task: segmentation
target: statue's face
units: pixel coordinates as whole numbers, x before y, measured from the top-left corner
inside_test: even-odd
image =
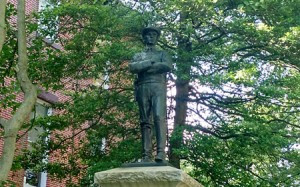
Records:
[[[157,43],[158,37],[158,33],[154,31],[151,31],[147,32],[144,36],[144,41],[146,45],[155,45]]]

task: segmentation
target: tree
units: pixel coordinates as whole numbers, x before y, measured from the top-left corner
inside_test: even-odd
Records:
[[[0,2],[2,6],[0,8],[0,51],[1,53],[4,42],[6,34],[5,18],[6,6],[5,6],[6,4],[6,0],[1,0]]]
[[[26,35],[39,33],[35,38],[27,38],[25,35],[25,25],[24,2],[20,1],[18,4],[18,24],[16,29],[13,23],[7,25],[7,35],[1,55],[1,108],[14,108],[13,117],[9,120],[1,119],[1,127],[3,127],[3,139],[5,144],[1,158],[1,175],[0,182],[5,181],[11,168],[14,157],[15,147],[16,141],[20,138],[17,131],[22,130],[26,132],[40,124],[45,130],[62,130],[71,127],[80,129],[79,125],[89,120],[99,118],[94,116],[100,111],[90,106],[94,113],[85,113],[79,118],[78,116],[73,119],[75,122],[71,124],[68,117],[73,117],[78,114],[71,113],[58,120],[57,116],[47,119],[46,123],[40,123],[35,119],[29,122],[27,121],[29,115],[33,110],[37,96],[37,92],[36,85],[44,89],[50,89],[53,91],[64,88],[66,81],[70,81],[71,85],[76,87],[75,91],[80,93],[74,93],[71,100],[63,104],[52,107],[60,109],[64,106],[68,111],[68,104],[73,103],[77,106],[83,104],[76,100],[84,98],[84,94],[93,87],[80,87],[77,81],[88,80],[98,80],[104,75],[110,71],[108,68],[108,54],[115,57],[116,64],[121,62],[117,60],[118,55],[125,55],[121,58],[126,59],[128,54],[119,54],[117,48],[124,47],[125,44],[115,45],[121,41],[117,39],[122,32],[118,32],[114,35],[104,35],[110,34],[121,25],[116,23],[117,16],[112,13],[113,7],[104,6],[103,2],[98,2],[95,7],[84,4],[79,7],[80,11],[75,13],[78,9],[76,2],[72,4],[61,4],[52,15],[51,10],[28,16],[26,22]],[[69,137],[61,141],[57,135],[56,143],[45,145],[45,141],[40,145],[39,156],[44,158],[49,155],[46,155],[44,147],[49,154],[62,147],[62,142],[68,142]],[[98,90],[96,85],[91,94],[100,100],[96,101],[101,104],[102,110],[107,109],[105,106],[107,97],[101,98],[102,94],[107,96],[108,90],[97,96]],[[47,37],[54,41],[60,39],[60,43],[65,49],[64,51],[51,48],[48,44],[44,42],[44,37]],[[66,40],[65,35],[57,39],[57,23],[60,21],[64,30],[59,30],[59,34],[70,34],[73,40]],[[16,94],[24,92],[24,101],[19,104],[16,100]],[[14,15],[14,7],[9,4],[6,19],[10,16]],[[84,20],[79,20],[78,14],[85,15],[92,21],[89,23]],[[19,155],[16,159],[13,168],[20,169]],[[64,15],[71,15],[75,24],[70,26],[69,21]],[[25,156],[34,154],[38,152],[37,150],[30,152],[24,151]],[[57,172],[55,163],[46,168],[51,172],[52,167]],[[46,136],[53,131],[46,131],[42,136]],[[101,52],[94,52],[95,49],[102,50]],[[71,108],[69,112],[73,112],[76,108]],[[17,39],[14,34],[18,30]],[[14,62],[18,55],[18,63]],[[62,20],[56,19],[61,15]],[[5,81],[9,77],[9,84]],[[40,26],[36,23],[38,18]],[[87,29],[81,31],[81,27]],[[14,50],[18,47],[18,53]],[[116,93],[120,91],[116,87]],[[49,25],[42,25],[47,22]],[[58,2],[53,2],[54,6]],[[115,43],[111,45],[113,39]],[[23,169],[28,169],[27,165]],[[71,93],[72,89],[67,90]],[[109,60],[113,62],[114,58]],[[51,126],[48,125],[50,120]]]
[[[154,22],[160,23],[163,31],[161,46],[173,52],[175,61],[175,68],[174,75],[176,91],[175,99],[176,105],[170,108],[175,108],[174,127],[170,143],[170,161],[175,167],[180,167],[180,160],[184,159],[193,167],[191,174],[205,185],[214,186],[270,186],[282,184],[289,186],[296,185],[298,174],[296,167],[298,163],[295,158],[299,156],[299,151],[292,148],[299,142],[299,132],[297,103],[299,102],[297,85],[291,86],[291,82],[298,82],[298,66],[299,47],[297,43],[298,29],[297,9],[300,3],[292,1],[185,1],[140,1],[134,4],[127,3],[132,9],[142,13]],[[282,160],[289,161],[288,167],[279,164]]]
[[[162,29],[161,46],[173,54],[175,69],[169,77],[171,86],[175,85],[176,95],[170,97],[169,113],[174,114],[169,157],[174,166],[186,169],[193,177],[206,186],[296,186],[299,179],[299,151],[295,148],[299,141],[298,109],[299,97],[299,66],[299,26],[298,11],[300,4],[296,1],[256,1],[252,0],[242,1],[151,1],[127,2],[115,1],[62,1],[56,8],[41,15],[42,21],[49,29],[45,28],[45,34],[58,19],[62,23],[56,36],[66,51],[53,56],[55,64],[61,71],[51,71],[35,74],[37,80],[45,80],[44,76],[72,78],[74,87],[69,93],[72,100],[64,104],[54,106],[67,112],[63,115],[37,120],[32,125],[40,125],[51,131],[56,129],[63,130],[71,124],[76,136],[78,132],[86,132],[87,139],[82,140],[82,146],[69,159],[69,165],[65,164],[50,163],[46,166],[41,163],[43,169],[66,178],[68,174],[84,176],[80,183],[84,186],[90,186],[94,172],[118,166],[124,162],[139,158],[137,107],[133,103],[133,90],[130,84],[133,77],[127,72],[125,63],[140,46],[134,38],[138,36],[138,30],[149,23],[159,23]],[[41,152],[58,150],[64,154],[68,144],[72,143],[72,137],[57,136],[46,145],[41,146],[37,143],[36,148]],[[80,79],[99,79],[108,73],[111,87],[107,90],[100,86],[80,87]],[[39,166],[30,158],[45,157],[37,152],[25,152],[25,159],[18,159],[23,167]],[[80,125],[87,120],[92,121],[85,129]],[[45,63],[43,67],[52,67],[52,63]],[[106,146],[101,142],[102,138],[106,138]],[[72,39],[57,36],[70,35]],[[115,137],[123,141],[115,141]],[[80,173],[83,169],[88,172]],[[94,46],[100,49],[95,51]]]
[[[27,69],[28,71],[28,62],[26,42],[25,23],[25,0],[18,0],[17,17],[17,23],[18,31],[17,35],[18,45],[18,60],[16,68],[17,79],[24,94],[24,100],[11,119],[7,121],[2,119],[1,124],[4,128],[4,135],[3,137],[4,141],[3,152],[1,156],[0,163],[0,182],[5,181],[11,168],[14,156],[14,153],[16,145],[16,140],[18,132],[33,108],[37,97],[37,89],[32,83],[28,76]],[[1,5],[4,11],[6,3]],[[5,20],[4,19],[5,14],[1,16],[1,20]],[[5,25],[1,21],[1,29]],[[1,38],[1,42],[0,44],[2,49],[2,41],[5,40]],[[5,37],[5,35],[1,35],[1,37]],[[4,31],[1,33],[4,34]]]
[[[172,53],[175,61],[175,71],[170,76],[170,82],[174,81],[176,89],[176,95],[170,100],[176,100],[176,105],[170,104],[170,113],[174,110],[174,125],[170,143],[170,149],[169,158],[173,165],[179,167],[185,164],[191,168],[190,174],[205,185],[214,186],[253,186],[296,185],[299,154],[295,147],[299,141],[298,110],[298,85],[292,84],[298,82],[299,74],[297,66],[298,46],[297,42],[298,30],[297,8],[299,4],[294,2],[272,1],[265,2],[251,1],[206,1],[198,2],[176,1],[137,1],[124,3],[132,10],[125,9],[141,21],[129,26],[141,28],[149,23],[160,23],[162,30],[161,46]],[[124,145],[126,150],[131,148],[125,142],[129,136],[134,141],[136,137],[124,135],[127,128],[120,128],[120,121],[123,125],[125,121],[111,116],[105,116],[106,121],[100,127],[96,127],[90,132],[89,141],[85,149],[94,154],[83,154],[81,158],[90,166],[84,185],[89,184],[94,172],[110,168],[106,161],[110,159],[110,166],[117,166],[128,159],[137,159],[138,155],[124,156],[124,151],[117,146]],[[120,135],[124,143],[117,142],[107,145],[109,151],[99,153],[99,145],[95,147],[95,142],[99,141],[99,137],[115,137]],[[123,66],[113,63],[109,66],[114,68],[118,75],[124,72]],[[120,111],[130,109],[129,105],[123,105],[129,108],[120,107]],[[127,120],[136,118],[129,113]],[[114,128],[105,124],[117,124]],[[90,106],[86,103],[80,106]]]
[[[37,127],[43,128],[45,133],[40,136],[41,140],[30,145],[34,150],[23,150],[22,154],[16,156],[13,169],[30,169],[38,172],[47,170],[47,172],[61,178],[69,178],[68,183],[73,183],[72,178],[83,172],[85,165],[80,163],[85,162],[91,165],[95,163],[99,149],[87,154],[86,150],[101,148],[101,139],[105,138],[110,150],[110,156],[105,155],[106,165],[103,169],[114,166],[112,164],[108,165],[108,158],[113,156],[117,159],[118,153],[128,148],[136,150],[139,146],[136,135],[138,128],[134,125],[127,126],[129,120],[137,120],[136,116],[132,118],[135,114],[136,108],[133,104],[132,82],[124,80],[132,79],[132,75],[123,73],[127,71],[125,63],[132,55],[135,48],[131,48],[124,51],[131,43],[136,43],[136,37],[133,41],[131,36],[136,34],[128,31],[136,28],[131,26],[135,22],[128,22],[122,15],[128,15],[128,10],[113,3],[109,6],[101,1],[95,3],[75,1],[71,3],[62,1],[59,5],[54,2],[43,12],[37,14],[35,18],[39,19],[39,28],[35,22],[28,26],[29,32],[38,31],[39,35],[31,41],[28,48],[30,61],[29,66],[29,74],[32,80],[41,87],[54,91],[61,90],[70,98],[66,102],[50,106],[54,109],[66,111],[64,113],[46,118],[35,119],[23,124],[22,130],[28,131]],[[81,150],[73,145],[75,137],[86,132],[91,143],[82,140],[81,144],[88,144]],[[54,50],[42,41],[45,36],[59,44],[64,50]],[[42,161],[50,155],[59,153],[62,159],[48,164]],[[135,152],[128,152],[128,156],[118,160],[114,165],[118,165],[124,161],[138,157]],[[52,134],[53,131],[71,129],[73,134],[67,137],[63,134]],[[128,141],[117,142],[110,137],[128,139]],[[51,138],[46,144],[44,140],[51,133]],[[107,90],[106,84],[113,85]],[[90,161],[85,160],[81,158],[90,158]],[[133,148],[128,145],[138,145]],[[119,116],[117,120],[112,116]],[[71,149],[72,154],[66,151]],[[13,99],[7,98],[13,103]],[[99,144],[93,145],[93,141]],[[58,30],[56,24],[60,25]],[[105,78],[109,76],[109,80]]]

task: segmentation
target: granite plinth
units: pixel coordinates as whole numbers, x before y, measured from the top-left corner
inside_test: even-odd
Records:
[[[168,166],[157,166],[153,167],[125,167],[99,172],[94,175],[94,182],[102,187],[203,187],[202,185],[181,170]]]

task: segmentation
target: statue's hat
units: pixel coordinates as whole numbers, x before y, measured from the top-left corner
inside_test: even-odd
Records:
[[[142,32],[142,36],[143,36],[148,33],[148,32],[153,31],[157,32],[158,36],[159,37],[161,33],[160,29],[159,29],[155,27],[147,27],[143,29]]]

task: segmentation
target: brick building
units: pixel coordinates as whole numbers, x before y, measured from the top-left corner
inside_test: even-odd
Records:
[[[31,172],[29,168],[26,170],[20,170],[11,172],[9,176],[9,180],[14,182],[17,187],[64,187],[69,182],[75,182],[76,184],[76,179],[70,175],[70,177],[61,181],[54,178],[50,178],[47,172],[35,173]],[[50,115],[54,115],[59,111],[52,111],[51,104],[58,102],[64,102],[70,99],[69,97],[58,91],[54,92],[43,91],[38,95],[38,99],[35,108],[35,113],[28,118],[33,118],[33,116],[38,117],[48,116]],[[79,141],[85,138],[84,132],[78,132],[74,129],[69,128],[61,132],[54,132],[58,134],[62,134],[66,137],[70,137],[73,143],[65,154],[61,154],[60,152],[55,152],[51,153],[48,159],[42,162],[51,162],[59,160],[61,162],[65,162],[69,155],[74,153],[74,147],[79,146]],[[19,132],[19,137],[20,137],[17,141],[17,145],[16,156],[24,149],[32,149],[29,142],[35,142],[40,134],[44,132],[42,128],[34,128],[29,131],[24,130]],[[46,3],[46,0],[26,0],[26,15],[29,15],[34,12],[41,10]],[[12,108],[0,109],[0,117],[6,119],[10,119],[12,114]],[[15,101],[18,102],[22,102],[24,98],[23,93],[17,93]],[[91,81],[82,81],[80,86],[85,86],[91,83]],[[0,136],[0,156],[2,151],[3,145],[3,140]],[[9,0],[8,2],[16,6],[17,4],[17,0]],[[66,89],[73,82],[69,80],[66,80]],[[8,78],[4,80],[7,85],[12,79]],[[16,23],[16,17],[12,17],[12,23]],[[60,48],[56,44],[51,46],[55,48]],[[47,138],[52,138],[51,135]],[[84,126],[88,124],[83,124]],[[44,40],[47,42],[47,39]]]

